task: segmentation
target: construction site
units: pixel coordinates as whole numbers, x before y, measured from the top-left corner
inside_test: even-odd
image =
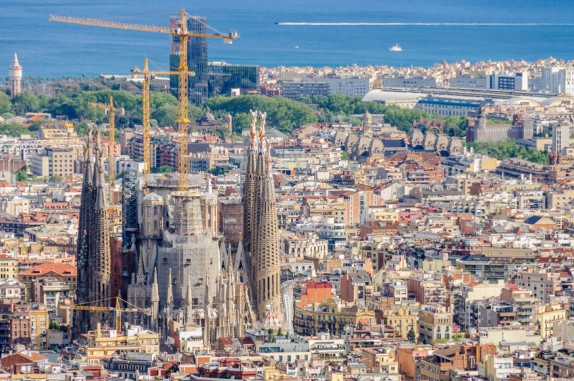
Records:
[[[279,241],[269,146],[265,133],[266,115],[256,111],[252,112],[250,140],[245,142],[248,151],[246,180],[249,193],[244,195],[244,226],[249,226],[244,237],[232,245],[220,234],[217,195],[213,194],[211,174],[207,173],[190,174],[189,135],[189,100],[201,101],[205,82],[194,70],[201,67],[189,59],[189,49],[206,44],[206,39],[220,39],[229,44],[238,37],[237,33],[206,32],[210,28],[204,20],[181,11],[177,17],[171,18],[169,27],[121,23],[91,19],[51,16],[50,21],[97,27],[141,31],[172,35],[172,57],[178,56],[177,70],[151,71],[145,58],[143,68],[134,70],[134,74],[143,76],[142,89],[142,171],[129,170],[122,173],[121,179],[116,179],[115,117],[123,112],[111,96],[107,104],[91,103],[90,107],[104,110],[108,116],[107,179],[100,131],[88,131],[88,142],[84,157],[85,168],[77,250],[78,286],[74,318],[75,337],[94,331],[99,338],[102,323],[115,328],[119,335],[128,323],[137,324],[159,333],[161,339],[168,343],[175,332],[201,332],[194,345],[205,348],[220,337],[241,337],[247,328],[281,328],[289,316],[284,321],[282,311],[291,304],[290,289],[279,284]],[[168,75],[177,77],[177,171],[173,173],[151,173],[152,166],[150,108],[150,83],[155,75]]]
[[[94,257],[109,256],[100,272],[86,271],[85,277],[90,279],[80,281],[76,310],[85,312],[77,314],[87,330],[95,330],[94,321],[106,318],[104,311],[107,303],[115,302],[116,317],[122,309],[121,303],[128,303],[149,316],[148,324],[157,328],[158,310],[151,305],[161,296],[162,307],[176,311],[187,304],[203,308],[206,290],[216,290],[221,263],[217,222],[217,201],[210,189],[210,178],[203,175],[189,175],[188,153],[189,123],[189,78],[196,74],[189,70],[188,53],[191,38],[204,40],[208,38],[221,39],[229,43],[238,37],[236,33],[205,33],[206,23],[199,34],[188,29],[198,18],[181,11],[178,17],[171,18],[169,27],[120,23],[82,18],[51,16],[50,21],[97,27],[170,34],[177,47],[172,53],[179,57],[178,71],[151,71],[145,58],[143,69],[135,73],[143,76],[142,97],[143,173],[129,172],[122,177],[120,190],[116,186],[114,143],[108,145],[107,195],[94,200],[97,207],[107,210],[109,242],[87,242],[92,246],[110,246],[108,250],[91,250],[78,245],[79,251],[90,250],[90,256],[85,263],[98,262]],[[150,82],[154,75],[177,75],[178,81],[177,91],[178,105],[177,128],[178,137],[177,174],[151,174],[150,129]],[[116,106],[111,96],[108,104],[90,104],[91,107],[103,109],[108,116],[108,140],[115,142],[115,130]],[[106,300],[89,300],[88,295],[97,295],[91,290],[81,290],[94,284],[93,277],[110,280],[108,289],[96,294]],[[87,228],[100,223],[94,213],[85,217]],[[103,171],[96,157],[95,170],[89,168],[85,173]],[[83,186],[94,188],[88,173]],[[91,152],[86,152],[87,167],[92,166]],[[153,289],[154,279],[159,288],[156,296]],[[95,155],[100,154],[97,141]],[[185,287],[191,278],[191,289]],[[127,299],[110,297],[120,295]],[[99,315],[98,319],[86,315]],[[89,142],[87,151],[92,150]]]

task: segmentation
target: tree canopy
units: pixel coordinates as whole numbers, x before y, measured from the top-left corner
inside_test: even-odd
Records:
[[[406,109],[391,105],[388,106],[377,102],[363,102],[360,97],[345,96],[338,94],[334,94],[324,97],[313,97],[302,99],[304,103],[316,105],[320,112],[320,120],[327,123],[331,123],[337,120],[348,120],[347,116],[354,114],[364,114],[367,110],[373,114],[384,114],[384,121],[407,133],[412,133],[413,127],[413,123],[421,118],[439,120],[443,121],[445,125],[445,134],[452,136],[464,136],[466,129],[466,117],[444,117],[429,114],[421,110],[415,109]]]
[[[477,142],[467,143],[468,147],[472,147],[474,151],[480,153],[502,160],[510,158],[518,158],[537,163],[548,164],[549,160],[547,152],[541,151],[516,144],[516,141],[508,139],[508,140],[493,142]]]
[[[12,106],[10,98],[6,93],[2,92],[0,92],[0,115],[8,113],[12,111]]]
[[[156,167],[152,168],[151,171],[153,173],[172,173],[174,172],[172,168],[166,165],[158,167]]]
[[[41,98],[32,94],[27,92],[23,92],[12,99],[12,107],[17,115],[23,115],[29,112],[39,112],[42,108]]]
[[[207,106],[214,111],[222,111],[230,113],[234,116],[234,123],[233,128],[235,133],[240,133],[243,129],[248,128],[250,119],[249,110],[257,110],[267,113],[267,124],[271,127],[277,127],[281,132],[289,133],[296,127],[310,123],[316,123],[318,120],[314,112],[308,105],[281,97],[268,97],[261,95],[243,95],[243,96],[228,98],[222,97],[212,98],[207,101]]]

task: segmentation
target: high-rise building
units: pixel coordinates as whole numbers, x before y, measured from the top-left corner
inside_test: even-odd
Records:
[[[207,39],[203,37],[190,37],[188,40],[188,69],[196,74],[189,77],[189,98],[192,103],[197,104],[201,104],[208,98],[208,62]],[[205,17],[190,16],[187,20],[187,30],[192,33],[203,34],[207,33],[206,27],[207,25]],[[170,57],[170,67],[173,72],[179,70],[179,38],[173,36],[172,45],[172,53]],[[173,93],[177,93],[178,81],[177,75],[170,76],[170,87]],[[177,17],[172,17],[171,22],[171,27],[176,28],[180,26],[180,19]]]
[[[254,91],[258,91],[260,83],[259,80],[259,67],[252,65],[235,65],[224,62],[212,62],[208,64],[208,93],[209,97],[224,96],[230,96],[232,89],[239,89],[243,92]]]
[[[551,151],[559,155],[564,155],[564,150],[570,146],[570,126],[566,124],[562,124],[553,126],[552,142]]]
[[[92,150],[92,132],[89,128],[87,146],[85,152],[85,169],[82,187],[77,246],[77,289],[76,304],[101,303],[110,298],[110,278],[111,266],[110,233],[108,211],[108,203],[106,199],[106,191],[104,175],[104,164],[103,151],[99,131],[96,133],[94,153]],[[76,335],[80,333],[95,329],[97,324],[102,318],[102,314],[91,311],[75,311],[74,320],[74,331]]]
[[[44,153],[32,157],[31,162],[33,175],[37,176],[46,177],[57,176],[61,177],[71,175],[74,173],[74,165],[76,158],[75,151],[72,149],[65,148],[45,147]]]
[[[318,96],[325,96],[333,94],[339,94],[347,96],[363,96],[369,92],[372,88],[372,79],[366,78],[316,77],[311,78],[295,78],[291,81],[285,81],[281,83],[282,96],[291,99],[300,99],[305,97]]]
[[[513,74],[509,74],[502,72],[496,72],[491,74],[489,78],[489,87],[492,89],[507,90],[511,90],[528,91],[528,72],[518,72]]]
[[[189,99],[193,104],[201,105],[210,97],[231,94],[231,89],[238,88],[242,90],[259,90],[259,67],[248,65],[234,65],[223,62],[208,63],[208,47],[207,38],[201,37],[189,37],[188,42],[188,67],[195,75],[189,77]],[[207,34],[207,23],[205,17],[191,16],[187,20],[189,32],[201,34]],[[179,67],[179,39],[175,36],[172,41],[172,53],[170,57],[170,67],[172,71],[177,71]],[[170,88],[173,94],[177,94],[178,82],[178,75],[170,75]],[[171,22],[172,29],[180,26],[180,17],[172,17]]]
[[[22,68],[19,63],[18,58],[16,52],[14,55],[14,59],[13,63],[9,66],[9,78],[8,82],[9,82],[10,93],[11,97],[15,97],[21,93],[21,83],[23,75]]]
[[[559,67],[549,67],[542,70],[542,89],[549,92],[554,93],[569,95],[574,95],[574,69],[567,69]]]

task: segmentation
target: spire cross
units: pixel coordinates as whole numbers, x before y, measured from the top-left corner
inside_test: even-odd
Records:
[[[251,140],[254,140],[256,136],[256,130],[257,118],[258,112],[256,111],[250,110],[251,119],[250,128],[250,136]]]
[[[263,139],[266,135],[265,126],[266,128],[266,118],[267,114],[259,111],[260,129],[259,135],[260,139]]]

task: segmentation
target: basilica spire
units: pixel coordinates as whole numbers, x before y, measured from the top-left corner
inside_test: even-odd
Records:
[[[252,244],[251,248],[253,283],[255,302],[255,307],[259,321],[266,321],[269,326],[276,325],[282,321],[282,316],[280,299],[280,267],[278,225],[276,206],[275,192],[269,143],[266,137],[266,113],[259,113],[259,146],[257,158],[256,174],[254,180],[254,202],[252,212],[254,216],[251,233]]]
[[[166,306],[171,314],[173,307],[173,300],[174,302],[173,295],[172,276],[172,272],[170,267],[168,275],[167,295],[166,302]]]
[[[153,328],[157,330],[157,322],[159,315],[159,288],[157,272],[157,267],[154,272],[151,295],[151,320]]]
[[[211,345],[211,301],[208,284],[209,284],[209,278],[206,273],[206,278],[204,296],[204,324],[203,328],[204,342],[204,348],[209,349]]]
[[[105,188],[103,153],[99,131],[96,132],[95,147],[92,147],[93,134],[91,128],[89,128],[84,160],[85,169],[82,189],[78,236],[77,264],[78,272],[77,303],[89,303],[110,298],[110,283],[111,261],[110,238],[108,211]],[[101,314],[95,313],[88,314],[84,311],[75,311],[75,335],[95,328],[97,322],[102,320]]]
[[[193,303],[192,284],[191,277],[188,277],[187,280],[186,284],[185,305],[185,322],[186,324],[190,324],[192,322],[193,318]]]
[[[258,149],[257,140],[257,135],[256,126],[259,112],[250,110],[251,118],[249,141],[249,145],[247,149],[247,157],[246,172],[243,189],[244,219],[244,232],[245,242],[249,247],[252,231],[253,222],[254,217],[253,213],[255,192],[255,181]]]

